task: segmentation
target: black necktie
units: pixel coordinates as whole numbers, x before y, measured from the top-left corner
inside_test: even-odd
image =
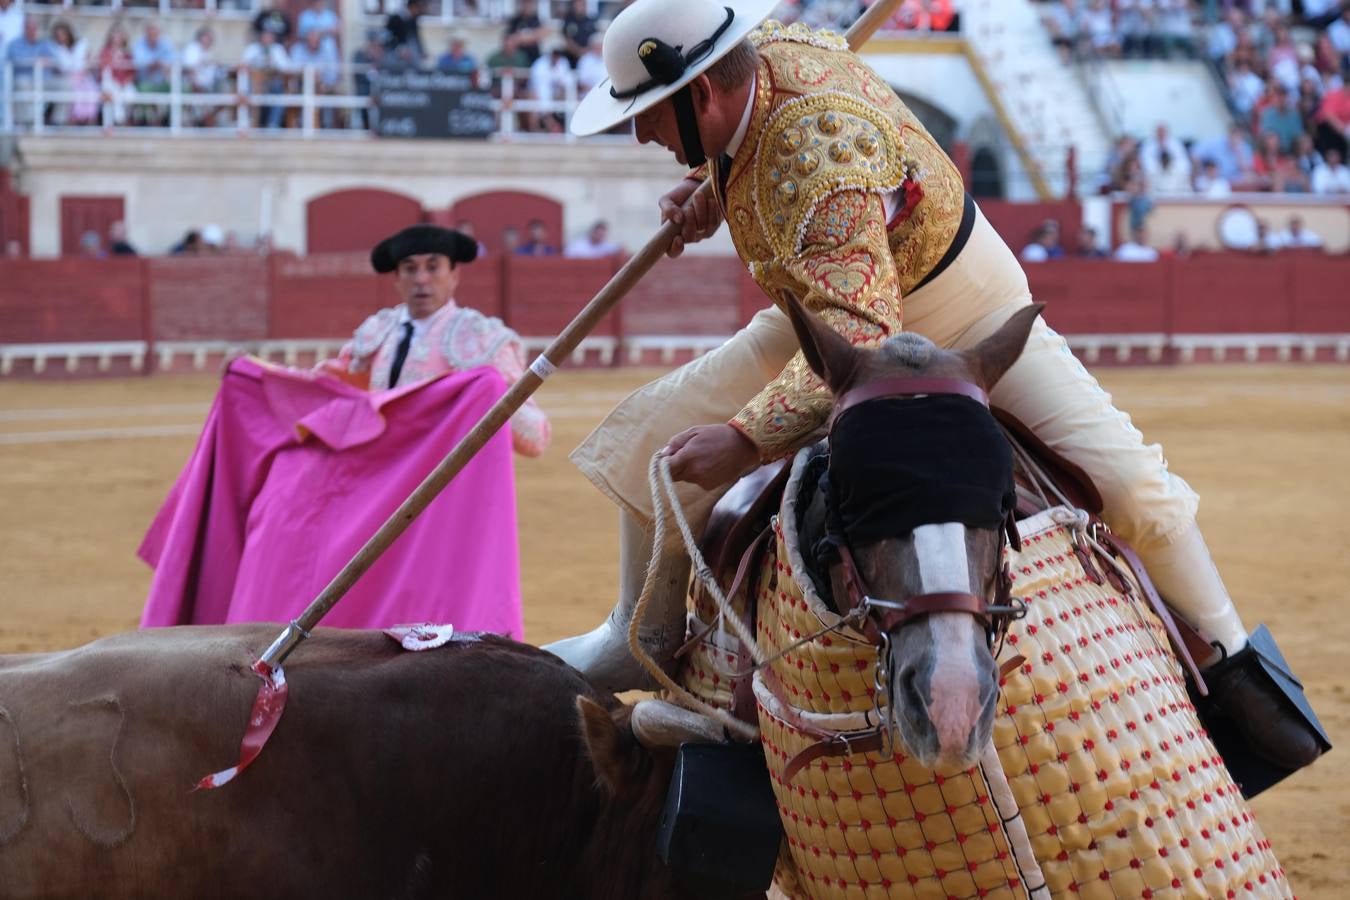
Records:
[[[733,158],[725,153],[719,157],[716,167],[716,180],[718,191],[719,201],[725,202],[730,170],[732,166]]]
[[[405,321],[403,325],[403,334],[397,347],[390,371],[388,387],[392,389],[396,386],[410,348],[414,327],[412,321]]]

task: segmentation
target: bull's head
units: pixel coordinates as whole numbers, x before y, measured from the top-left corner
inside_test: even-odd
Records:
[[[919,435],[905,435],[903,450],[894,439],[902,406],[875,404],[865,414],[860,404],[835,423],[830,471],[832,491],[850,491],[874,519],[882,522],[850,536],[846,522],[842,538],[851,552],[854,591],[860,581],[868,596],[900,605],[923,594],[958,593],[992,599],[1001,567],[1002,538],[998,521],[981,522],[979,527],[947,519],[942,483],[901,486],[882,484],[896,454],[926,452]],[[940,611],[916,616],[888,629],[889,722],[912,755],[927,767],[972,765],[990,737],[997,696],[998,673],[982,619],[966,612]],[[879,380],[912,377],[956,379],[972,383],[988,392],[1020,355],[1041,306],[1030,306],[1017,312],[993,335],[967,351],[944,351],[918,335],[906,334],[891,338],[875,349],[857,349],[788,294],[783,299],[809,365],[837,397]],[[907,467],[905,478],[935,472],[951,474],[953,508],[961,481],[957,457],[968,448],[947,435],[943,457],[929,466]],[[999,455],[1010,451],[987,440],[1002,441],[991,419],[982,424],[977,417],[989,413],[971,402],[973,429],[992,454],[981,459],[986,471],[1004,466]],[[843,559],[830,567],[831,584],[836,598],[849,596],[849,572]],[[923,497],[930,511],[918,526],[900,498],[916,494]],[[877,508],[890,509],[890,519],[903,525],[887,531]],[[1011,486],[1011,456],[1006,455],[1007,483]]]

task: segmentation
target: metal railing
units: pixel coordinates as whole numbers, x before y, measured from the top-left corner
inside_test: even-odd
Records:
[[[24,6],[25,12],[43,15],[55,14],[102,15],[114,16],[140,13],[165,17],[172,15],[198,15],[204,18],[251,18],[261,9],[261,0],[26,0]]]
[[[380,68],[365,65],[309,65],[281,70],[221,69],[204,88],[199,75],[174,62],[162,80],[141,83],[108,67],[71,72],[61,71],[50,61],[40,60],[33,66],[0,65],[0,134],[156,133],[174,135],[269,132],[309,138],[369,136],[378,130],[379,105],[371,95],[379,93]],[[529,89],[529,72],[522,70],[478,71],[472,78],[492,93],[490,108],[498,123],[492,139],[508,141],[535,140],[574,141],[567,128],[582,92],[573,73],[557,80],[555,97],[535,97]]]

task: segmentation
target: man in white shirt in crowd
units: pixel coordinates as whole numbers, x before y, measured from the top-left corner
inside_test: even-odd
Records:
[[[1141,226],[1133,229],[1129,240],[1119,246],[1114,253],[1113,259],[1118,262],[1143,263],[1158,262],[1159,254],[1157,250],[1147,244],[1146,230]]]
[[[1314,169],[1311,178],[1311,189],[1314,194],[1325,195],[1350,193],[1350,168],[1344,164],[1341,152],[1334,148],[1327,148],[1323,156],[1323,163]]]
[[[543,54],[531,65],[529,73],[529,83],[531,96],[542,102],[558,101],[565,98],[568,83],[572,78],[571,64],[566,54],[565,44],[558,42],[551,46],[548,52]],[[541,113],[536,116],[537,123],[534,130],[541,131],[553,131],[561,128],[561,119],[553,114]],[[556,122],[557,128],[553,127]]]
[[[272,31],[262,30],[245,50],[241,60],[241,66],[249,71],[251,94],[283,94],[287,92],[287,77],[293,71],[288,53]],[[285,108],[280,106],[264,107],[259,108],[258,127],[277,128],[281,126]]]
[[[575,239],[565,247],[563,255],[568,258],[587,259],[605,258],[622,253],[623,249],[619,244],[608,239],[608,224],[603,220],[598,220],[588,230],[586,234]]]
[[[1183,143],[1171,135],[1166,123],[1158,123],[1154,136],[1141,142],[1139,154],[1140,161],[1158,192],[1170,192],[1188,192],[1191,180],[1191,163],[1188,151]],[[1184,183],[1185,191],[1179,189]]]
[[[1325,245],[1319,235],[1307,229],[1304,225],[1302,217],[1296,214],[1290,217],[1286,229],[1276,235],[1280,248],[1297,249],[1320,249]]]
[[[575,71],[578,84],[578,97],[583,96],[602,81],[608,78],[603,59],[602,52],[604,36],[603,32],[596,31],[592,36],[587,46],[586,52],[579,57]]]
[[[1231,184],[1220,171],[1218,163],[1212,159],[1205,159],[1202,164],[1200,174],[1196,177],[1195,188],[1196,193],[1208,199],[1225,199],[1231,196],[1232,192]]]
[[[304,69],[311,66],[314,70],[313,79],[313,91],[319,95],[333,95],[338,93],[341,70],[341,63],[335,42],[326,39],[322,31],[316,29],[308,31],[303,38],[295,44],[290,53],[290,62],[295,71],[304,79]],[[327,129],[335,126],[335,109],[323,106],[319,111],[320,127]]]

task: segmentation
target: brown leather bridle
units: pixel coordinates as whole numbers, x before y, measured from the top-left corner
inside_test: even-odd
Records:
[[[1012,621],[1023,617],[1026,612],[1025,603],[1011,594],[1012,578],[1001,551],[995,561],[995,593],[993,598],[965,592],[934,592],[916,595],[900,600],[871,596],[845,539],[837,544],[850,610],[864,609],[863,630],[870,640],[881,642],[895,629],[918,617],[938,612],[957,612],[969,614],[982,621],[990,647],[1000,644]],[[876,380],[848,391],[838,398],[828,426],[831,436],[840,419],[850,410],[874,400],[937,395],[960,395],[974,400],[987,408],[989,404],[986,392],[977,385],[961,379],[898,376]],[[1020,541],[1014,520],[1014,511],[1009,509],[1001,530],[1005,545],[1020,551]]]

